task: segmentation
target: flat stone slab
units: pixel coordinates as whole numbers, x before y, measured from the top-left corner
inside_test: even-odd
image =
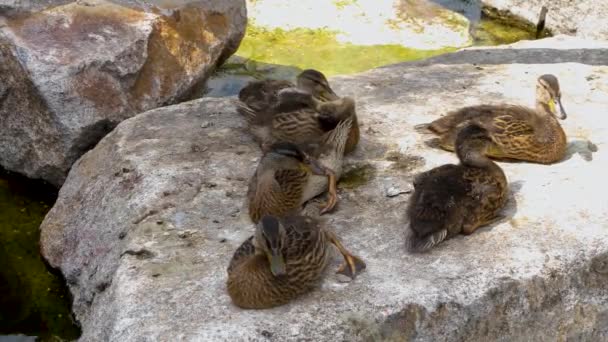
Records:
[[[74,165],[55,205],[42,224],[42,252],[50,263],[64,273],[74,296],[74,309],[83,329],[82,341],[358,341],[373,340],[406,341],[575,340],[598,341],[608,339],[608,205],[605,181],[608,159],[608,55],[605,49],[583,49],[592,43],[564,37],[488,49],[470,49],[420,62],[385,67],[362,74],[331,79],[337,93],[356,97],[362,132],[361,144],[353,156],[347,158],[337,211],[324,217],[342,238],[346,246],[366,261],[367,269],[350,283],[333,274],[340,261],[337,253],[320,288],[284,306],[264,311],[246,311],[233,306],[225,290],[226,268],[235,249],[254,231],[243,206],[248,181],[261,154],[244,130],[245,122],[235,111],[232,98],[199,100],[149,111],[123,122]],[[568,119],[562,122],[570,142],[568,155],[562,162],[549,166],[524,163],[501,163],[512,187],[504,221],[478,230],[473,236],[452,238],[426,254],[409,255],[404,249],[404,214],[414,173],[457,160],[454,154],[428,147],[412,126],[437,118],[448,111],[465,105],[506,102],[532,106],[536,76],[550,72],[559,77]]]

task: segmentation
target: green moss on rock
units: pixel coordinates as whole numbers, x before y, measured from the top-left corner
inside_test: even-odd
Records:
[[[345,172],[342,175],[339,182],[339,187],[348,189],[352,189],[366,184],[374,178],[376,174],[376,169],[373,165],[369,164],[358,164],[360,165],[349,166]]]
[[[48,186],[8,174],[0,169],[0,266],[0,292],[0,334],[24,334],[38,337],[43,341],[62,339],[71,340],[77,339],[80,333],[72,318],[69,294],[60,277],[51,273],[45,264],[39,252],[39,226],[55,199],[56,191]]]
[[[485,46],[504,44],[510,44],[522,40],[527,40],[536,39],[536,29],[535,25],[523,19],[504,11],[500,11],[486,6],[484,6],[480,23],[477,27],[474,35],[475,45],[487,45]],[[542,32],[544,37],[552,35],[550,31],[546,29]]]
[[[290,30],[276,29],[266,29],[251,23],[236,55],[247,59],[270,64],[295,66],[301,69],[314,68],[323,71],[326,75],[349,74],[360,72],[384,65],[430,57],[455,50],[455,48],[449,48],[437,50],[416,50],[397,45],[383,45],[363,46],[338,42],[337,37],[338,32],[322,29],[314,29],[298,28]]]

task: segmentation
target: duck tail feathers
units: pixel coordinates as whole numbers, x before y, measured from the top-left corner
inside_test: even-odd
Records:
[[[427,134],[434,134],[433,130],[431,128],[431,124],[429,123],[425,123],[423,124],[419,124],[414,126],[414,130],[418,132],[418,133]]]
[[[435,246],[446,239],[448,231],[445,229],[432,233],[422,237],[416,236],[416,233],[409,226],[406,231],[406,249],[411,252],[416,253],[423,252],[428,250]]]

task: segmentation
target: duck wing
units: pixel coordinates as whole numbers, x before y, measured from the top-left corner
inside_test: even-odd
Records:
[[[255,248],[253,242],[253,236],[251,236],[239,246],[233,255],[229,264],[227,271],[230,274],[234,268],[245,259],[251,255],[255,254]]]
[[[278,92],[282,89],[294,87],[294,84],[285,80],[264,80],[251,82],[240,91],[238,96],[239,100],[237,107],[237,111],[242,115],[250,122],[254,124],[262,124],[271,120],[273,108],[279,104]]]
[[[411,233],[408,243],[413,249],[427,249],[445,239],[447,235],[460,227],[464,213],[461,202],[471,190],[471,186],[467,180],[463,178],[464,169],[457,165],[449,165],[441,166],[423,173],[416,177],[414,184],[415,189],[410,201],[407,212]]]

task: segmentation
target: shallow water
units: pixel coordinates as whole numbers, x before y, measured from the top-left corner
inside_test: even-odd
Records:
[[[33,341],[35,336],[41,341],[73,340],[79,336],[78,327],[74,324],[70,310],[70,300],[67,289],[62,279],[48,269],[39,253],[39,225],[56,198],[57,193],[55,189],[47,185],[9,174],[0,169],[0,266],[0,319],[0,342],[13,341]]]
[[[337,32],[321,29],[298,28],[287,30],[262,28],[251,22],[238,50],[217,72],[208,83],[203,95],[215,97],[234,95],[248,82],[255,79],[269,78],[280,79],[293,79],[301,70],[311,68],[319,70],[328,76],[357,73],[385,65],[422,59],[450,52],[456,51],[458,48],[446,48],[435,50],[419,50],[397,45],[358,45],[340,42]],[[470,17],[473,46],[484,46],[508,44],[521,40],[535,38],[535,25],[518,21],[513,18],[501,16],[487,9],[473,8],[479,12],[474,16],[468,11],[465,15]]]

